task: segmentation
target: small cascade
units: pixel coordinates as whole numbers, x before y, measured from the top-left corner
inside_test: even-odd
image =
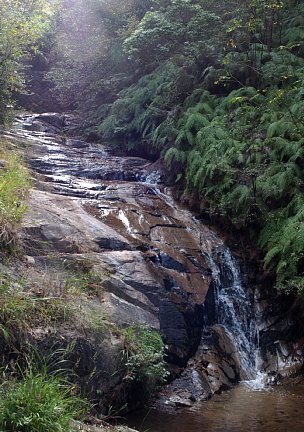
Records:
[[[151,185],[161,184],[161,175],[160,171],[154,170],[156,171],[153,171],[148,174],[144,174],[140,180],[141,181],[144,183]]]
[[[140,180],[140,181],[145,184],[150,186],[152,192],[167,204],[170,208],[174,209],[176,206],[173,197],[161,191],[161,172],[159,171],[153,171],[148,174],[143,174]]]
[[[212,324],[223,326],[226,333],[233,342],[240,357],[240,366],[244,376],[248,378],[253,378],[256,374],[257,327],[256,326],[253,308],[253,303],[245,289],[242,282],[240,270],[238,264],[228,248],[217,250],[215,256],[209,256],[208,259],[212,272],[214,284],[214,319]]]

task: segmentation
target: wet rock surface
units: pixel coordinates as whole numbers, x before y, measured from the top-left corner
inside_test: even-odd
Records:
[[[270,287],[263,287],[263,290],[257,290],[255,296],[255,313],[259,331],[259,359],[260,367],[268,373],[270,383],[280,382],[282,378],[298,371],[303,367],[304,349],[304,312],[302,300],[295,296],[276,291]]]
[[[105,146],[87,143],[77,139],[67,139],[60,136],[59,131],[69,120],[55,114],[18,117],[13,130],[6,135],[9,139],[23,144],[26,149],[26,155],[34,176],[34,187],[31,192],[20,236],[23,244],[24,259],[20,271],[32,280],[42,279],[42,287],[37,282],[37,294],[45,297],[54,294],[54,285],[61,286],[60,278],[64,278],[67,267],[78,272],[85,262],[94,274],[99,274],[102,281],[101,293],[88,301],[79,298],[79,321],[72,330],[64,325],[58,330],[39,328],[32,335],[42,350],[47,353],[60,337],[60,346],[66,347],[73,346],[68,361],[77,365],[76,371],[79,381],[94,398],[101,413],[105,411],[104,400],[124,403],[124,390],[120,391],[122,376],[119,360],[122,349],[121,340],[109,326],[123,328],[133,323],[145,325],[160,330],[166,344],[168,361],[184,367],[199,345],[204,324],[204,302],[212,280],[212,275],[206,256],[223,243],[213,231],[196,220],[193,214],[175,204],[170,194],[159,182],[161,174],[155,170],[155,164],[137,157],[117,157]],[[99,316],[104,314],[107,325],[85,335],[78,330],[85,326],[82,322],[88,311]],[[45,281],[44,272],[49,274],[49,280]]]
[[[168,346],[168,356],[170,360],[184,366],[199,344],[203,323],[203,306],[211,281],[211,271],[205,255],[222,242],[209,228],[196,221],[191,213],[175,204],[168,191],[164,191],[161,186],[145,182],[158,177],[151,172],[149,161],[134,157],[115,157],[106,146],[86,143],[75,139],[65,139],[53,134],[54,130],[65,124],[64,118],[51,114],[44,114],[20,119],[13,134],[21,139],[31,140],[28,155],[29,164],[36,174],[36,187],[31,194],[29,208],[23,224],[22,237],[26,255],[32,257],[54,253],[65,254],[93,254],[114,277],[104,283],[108,294],[109,310],[121,326],[135,321],[149,324],[160,329]]]

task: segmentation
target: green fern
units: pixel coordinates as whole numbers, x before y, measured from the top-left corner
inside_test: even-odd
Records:
[[[295,127],[293,123],[290,121],[279,120],[279,121],[273,123],[269,125],[267,132],[267,136],[268,138],[279,137],[290,137],[294,131]]]
[[[275,246],[268,250],[268,251],[264,258],[264,266],[265,268],[269,268],[271,261],[272,263],[273,258],[274,258],[281,254],[281,250],[279,246]]]
[[[173,159],[174,160],[177,162],[184,163],[186,162],[186,153],[174,147],[172,147],[165,153],[164,160],[168,166],[169,165],[172,163]]]

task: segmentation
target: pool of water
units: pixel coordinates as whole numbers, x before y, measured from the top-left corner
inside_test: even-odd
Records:
[[[128,425],[142,432],[247,432],[304,432],[304,384],[284,386],[278,386],[271,389],[257,390],[250,388],[244,383],[221,395],[217,395],[208,401],[199,403],[192,408],[182,409],[173,413],[160,412],[153,409],[140,411],[131,415],[128,420]]]

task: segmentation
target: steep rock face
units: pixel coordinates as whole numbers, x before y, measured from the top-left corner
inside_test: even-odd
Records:
[[[303,301],[293,295],[277,292],[272,288],[263,287],[261,290],[257,290],[255,302],[256,314],[259,331],[259,357],[260,367],[267,372],[275,379],[290,372],[299,370],[303,366],[304,350],[304,314]]]
[[[120,337],[115,335],[115,328],[123,328],[133,323],[144,324],[161,331],[167,347],[167,359],[183,368],[199,346],[204,322],[204,301],[212,280],[211,271],[206,256],[222,241],[209,228],[200,224],[190,212],[178,207],[162,187],[152,183],[159,180],[159,176],[148,161],[134,157],[121,158],[112,155],[109,149],[101,145],[93,145],[74,139],[62,139],[57,132],[67,120],[55,114],[48,114],[20,117],[8,138],[27,144],[27,157],[35,177],[35,185],[29,198],[28,209],[23,221],[21,236],[25,257],[17,272],[26,276],[33,295],[45,298],[55,296],[57,291],[65,290],[71,270],[79,278],[82,266],[87,268],[102,281],[97,293],[84,297],[80,295],[74,306],[79,309],[79,316],[73,326],[63,323],[55,328],[40,327],[33,330],[31,337],[45,353],[49,352],[53,346],[72,347],[67,361],[74,365],[80,381],[97,402],[100,411],[106,410],[102,401],[117,403],[125,391],[122,386],[123,372],[120,363],[123,346]],[[100,327],[100,316],[106,324]]]

